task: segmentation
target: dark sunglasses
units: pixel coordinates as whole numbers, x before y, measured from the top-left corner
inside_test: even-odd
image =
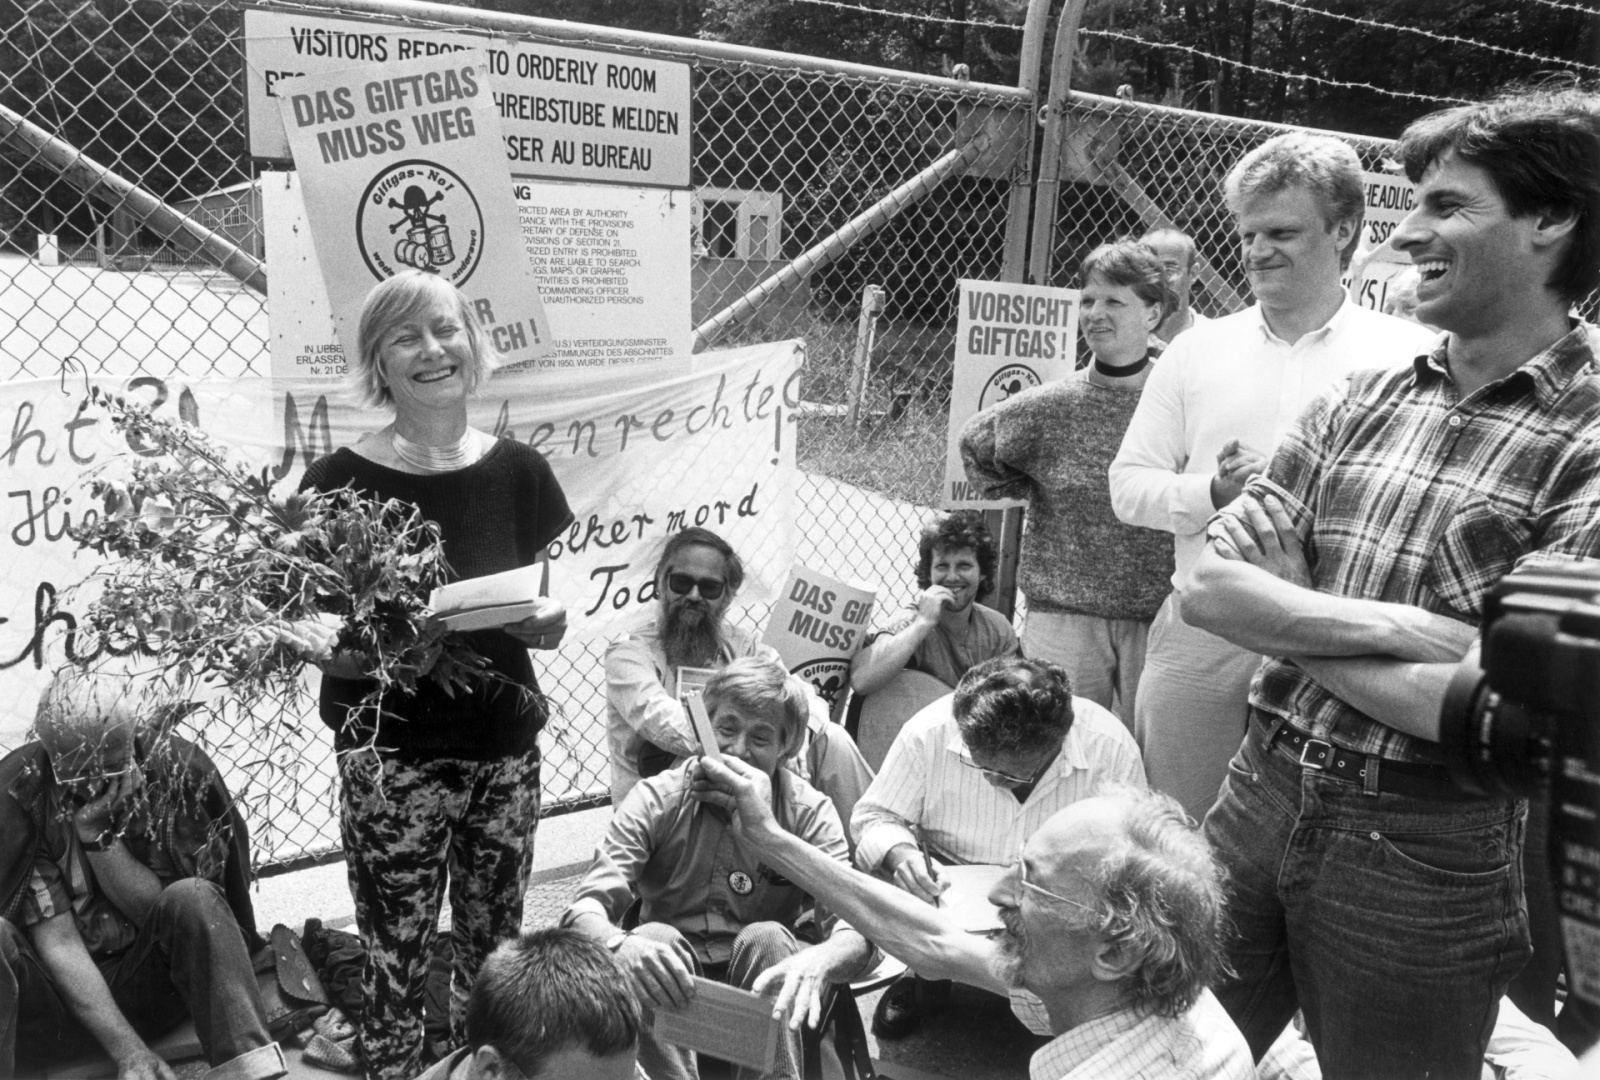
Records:
[[[685,573],[669,573],[666,579],[667,586],[675,595],[686,596],[697,587],[702,598],[708,601],[714,601],[721,598],[727,587],[725,582],[717,579],[697,578]]]

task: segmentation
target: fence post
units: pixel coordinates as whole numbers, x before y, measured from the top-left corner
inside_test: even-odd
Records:
[[[1008,217],[1001,281],[1024,283],[1029,247],[1028,237],[1031,221],[1036,254],[1040,243],[1037,219],[1043,212],[1051,226],[1043,241],[1047,248],[1054,221],[1059,172],[1059,154],[1049,174],[1052,180],[1045,212],[1045,196],[1038,184],[1046,174],[1045,160],[1050,159],[1050,123],[1061,113],[1060,107],[1047,107],[1041,116],[1047,126],[1038,182],[1032,175],[1032,145],[1020,156],[1024,175],[1013,180]],[[997,545],[999,557],[991,606],[1008,618],[1014,616],[1024,509],[1018,507],[984,512],[985,521]],[[1031,0],[1026,19],[1018,85],[1035,94],[1036,106],[1049,0]],[[1070,44],[1075,39],[1077,23],[1087,0],[1067,0],[1059,26],[1070,29],[1065,35],[1057,29],[1057,55],[1064,35]],[[1053,69],[1049,92],[1054,101],[1058,78]],[[1070,79],[1070,70],[1060,84]]]
[[[1048,284],[1052,267],[1055,223],[1059,198],[1062,149],[1071,125],[1069,110],[1071,98],[1070,82],[1079,24],[1088,0],[1066,0],[1060,16],[1054,48],[1038,180],[1035,194],[1028,282],[1041,285]]]
[[[848,395],[848,417],[852,434],[858,430],[862,403],[865,396],[878,317],[886,303],[886,292],[880,285],[868,284],[863,289],[858,327],[856,348],[852,365]]]

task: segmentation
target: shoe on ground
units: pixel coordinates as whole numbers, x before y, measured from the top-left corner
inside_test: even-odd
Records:
[[[952,980],[927,980],[916,978],[917,1002],[921,1012],[925,1015],[932,1016],[945,1009],[949,1004],[953,984]]]
[[[892,983],[879,1000],[873,1016],[872,1032],[881,1039],[897,1040],[906,1037],[919,1027],[923,1015],[918,1003],[917,980],[909,973]]]

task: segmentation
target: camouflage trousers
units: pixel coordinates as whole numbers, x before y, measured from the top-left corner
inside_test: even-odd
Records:
[[[342,836],[358,930],[368,952],[363,977],[365,1012],[359,1029],[367,1076],[379,1080],[408,1080],[422,1072],[425,985],[448,875],[453,961],[450,994],[451,1045],[461,1046],[467,997],[484,957],[502,940],[520,931],[540,804],[540,757],[537,748],[525,754],[487,761],[452,759],[417,760],[357,751],[340,757]]]

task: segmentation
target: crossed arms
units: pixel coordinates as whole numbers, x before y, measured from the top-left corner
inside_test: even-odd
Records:
[[[1409,605],[1345,597],[1315,590],[1301,541],[1282,502],[1269,491],[1253,487],[1220,514],[1209,529],[1209,541],[1189,580],[1180,589],[1180,610],[1184,620],[1250,650],[1288,658],[1339,699],[1389,727],[1429,741],[1437,741],[1439,705],[1457,663],[1473,651],[1478,631],[1468,624]]]

